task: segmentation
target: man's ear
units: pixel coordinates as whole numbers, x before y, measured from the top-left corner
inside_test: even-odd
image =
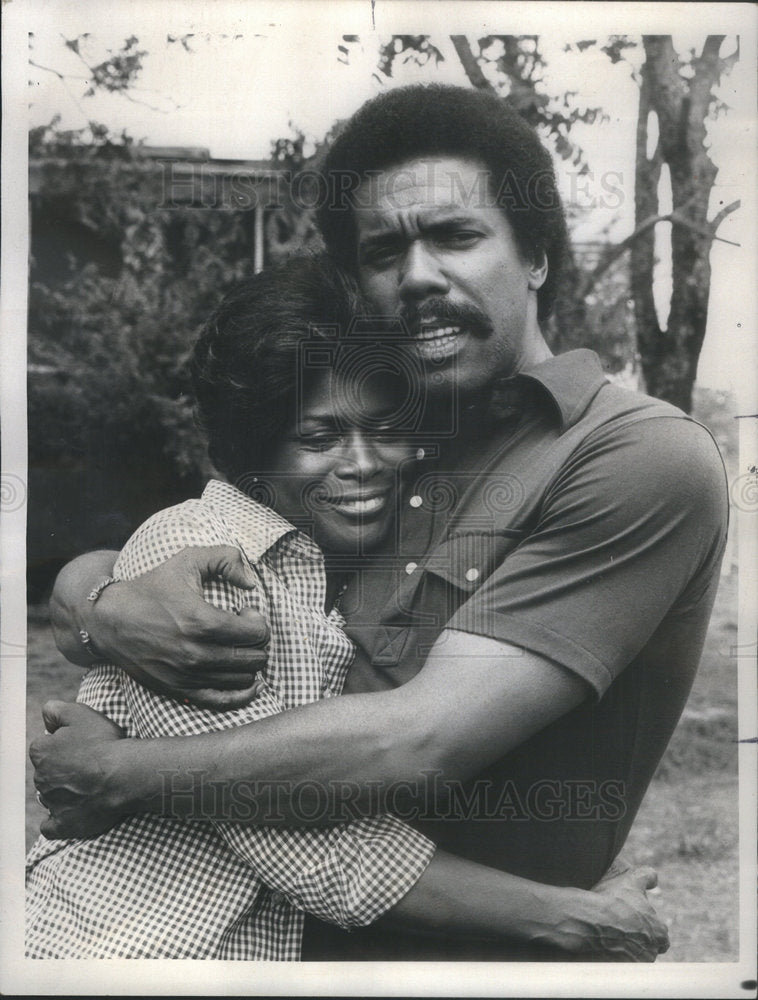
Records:
[[[546,255],[543,250],[529,265],[528,278],[529,288],[533,290],[537,290],[542,287],[547,277],[548,271],[548,265]]]

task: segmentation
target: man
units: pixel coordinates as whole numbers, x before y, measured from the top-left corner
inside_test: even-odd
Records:
[[[401,515],[395,552],[366,564],[342,602],[358,651],[343,696],[224,734],[188,739],[119,741],[83,709],[52,705],[45,716],[56,733],[33,746],[38,786],[53,815],[42,831],[53,836],[92,833],[133,811],[199,808],[221,815],[209,792],[214,781],[251,783],[253,801],[264,811],[272,781],[280,792],[272,821],[303,823],[303,779],[326,796],[328,816],[337,817],[348,788],[351,809],[370,813],[389,801],[448,851],[542,882],[589,887],[597,882],[617,855],[690,690],[717,586],[727,510],[724,471],[709,433],[669,405],[610,386],[589,351],[553,357],[539,328],[554,300],[567,233],[549,157],[530,128],[492,96],[455,88],[416,87],[386,93],[360,109],[335,143],[325,165],[333,196],[319,213],[326,244],[341,265],[356,273],[375,314],[404,321],[405,347],[422,366],[433,413],[419,434],[428,443]],[[66,650],[79,630],[106,657],[172,691],[213,685],[208,671],[192,671],[193,664],[217,662],[224,669],[216,686],[250,683],[232,649],[251,640],[244,621],[228,625],[188,596],[190,584],[235,556],[217,551],[184,556],[142,583],[107,586],[89,607],[85,596],[112,565],[111,554],[86,557],[63,573],[53,606]],[[391,933],[376,925],[348,936],[311,927],[312,956],[337,958],[503,958],[503,949]],[[182,801],[167,802],[159,772],[205,776]]]

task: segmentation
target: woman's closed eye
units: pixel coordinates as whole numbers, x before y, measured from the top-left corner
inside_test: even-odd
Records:
[[[397,423],[391,422],[386,422],[368,429],[367,434],[373,440],[380,443],[387,442],[397,442],[403,439],[404,433]]]
[[[302,446],[308,449],[318,451],[327,450],[338,445],[343,441],[345,437],[344,433],[334,430],[325,430],[299,435],[295,440]]]

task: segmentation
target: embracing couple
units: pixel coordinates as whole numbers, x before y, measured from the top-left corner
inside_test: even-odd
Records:
[[[227,480],[210,482],[201,497],[152,516],[118,553],[91,553],[66,567],[57,581],[51,609],[60,649],[88,668],[77,705],[47,704],[47,734],[31,745],[38,794],[51,814],[28,858],[27,953],[30,957],[126,957],[341,960],[653,960],[669,941],[644,893],[656,880],[651,870],[626,871],[615,861],[685,702],[700,657],[725,541],[727,500],[723,467],[709,432],[670,405],[610,385],[589,350],[553,356],[540,330],[554,303],[567,234],[550,158],[532,129],[493,95],[451,87],[411,87],[388,92],[359,109],[332,146],[324,168],[331,196],[318,212],[328,256],[297,258],[252,278],[224,300],[202,330],[191,361],[199,411],[215,466]]]

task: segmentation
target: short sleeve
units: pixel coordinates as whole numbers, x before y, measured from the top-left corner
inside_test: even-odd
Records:
[[[728,507],[724,466],[710,434],[699,424],[683,417],[665,415],[602,427],[587,437],[548,486],[535,527],[455,614],[447,627],[485,635],[529,649],[577,673],[600,695],[646,644],[666,615],[692,615],[700,602],[710,604],[725,542]]]

